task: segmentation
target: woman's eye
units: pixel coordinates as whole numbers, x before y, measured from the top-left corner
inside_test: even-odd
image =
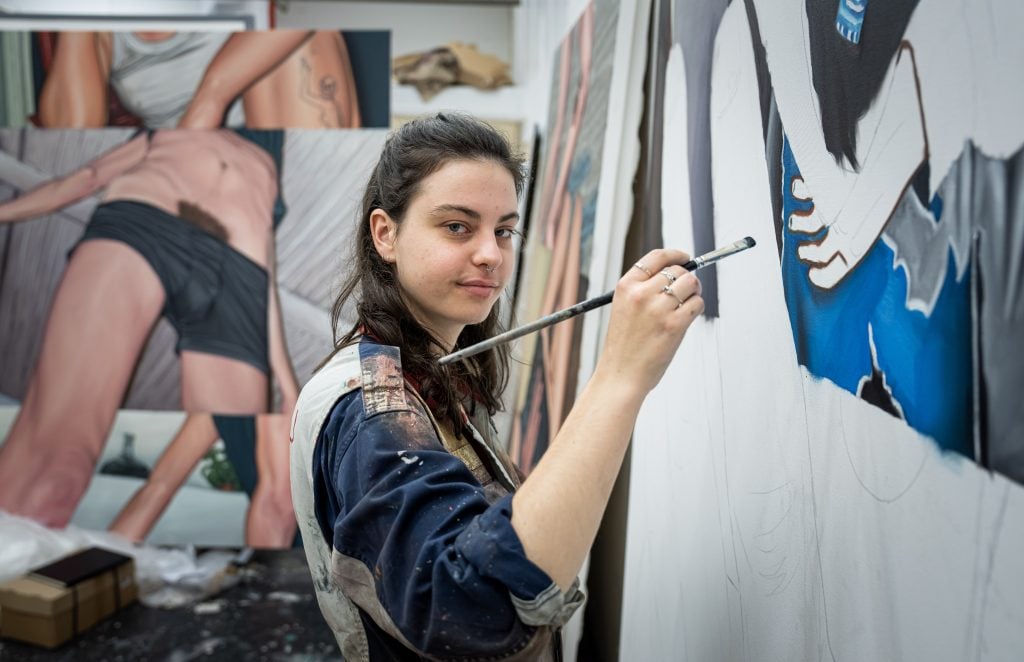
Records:
[[[449,223],[445,226],[451,234],[464,234],[469,231],[468,227],[462,223],[455,222]]]
[[[520,234],[518,231],[512,228],[500,228],[496,231],[496,235],[500,238],[504,239],[508,239]]]

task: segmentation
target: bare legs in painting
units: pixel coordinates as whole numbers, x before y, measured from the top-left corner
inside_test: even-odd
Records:
[[[0,508],[54,526],[65,526],[87,487],[116,412],[131,377],[138,356],[164,304],[162,285],[143,258],[127,246],[111,241],[94,241],[82,246],[74,254],[60,283],[46,326],[39,358],[20,410],[0,453]],[[115,287],[121,296],[109,296]]]
[[[289,416],[280,414],[255,416],[255,462],[258,478],[251,497],[246,521],[245,542],[250,547],[280,548],[289,546],[295,534],[296,524],[291,500],[288,467],[289,440],[288,435]],[[108,529],[136,542],[141,542],[146,538],[192,471],[221,435],[211,414],[191,414],[160,457],[149,478],[115,517]]]
[[[257,416],[256,459],[258,479],[251,501],[246,521],[246,544],[253,547],[286,547],[291,545],[297,525],[291,499],[289,463],[290,448],[289,429],[291,416],[286,415]]]
[[[208,414],[190,414],[153,468],[149,478],[135,493],[110,524],[110,530],[136,542],[144,540],[196,465],[219,437],[212,417]]]

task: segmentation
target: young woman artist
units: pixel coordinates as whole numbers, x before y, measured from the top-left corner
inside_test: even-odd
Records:
[[[593,375],[543,459],[523,481],[493,438],[489,417],[497,411],[509,368],[506,345],[452,366],[438,366],[439,356],[498,333],[498,299],[512,275],[518,199],[523,184],[522,164],[499,133],[466,116],[444,114],[407,123],[389,139],[367,185],[358,226],[353,269],[333,309],[336,329],[343,307],[354,305],[358,323],[337,341],[337,350],[301,392],[293,425],[292,472],[293,501],[322,610],[347,660],[416,659],[558,659],[559,629],[584,600],[575,578],[595,535],[642,401],[661,377],[690,323],[704,309],[698,280],[678,266],[689,258],[683,252],[661,248],[646,255],[618,281],[605,345]]]

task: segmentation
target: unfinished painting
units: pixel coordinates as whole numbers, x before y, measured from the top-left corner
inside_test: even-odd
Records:
[[[1019,124],[1007,112],[978,107],[968,119],[947,97],[951,79],[966,86],[978,76],[990,76],[1008,54],[990,47],[977,64],[944,61],[935,54],[929,26],[908,25],[918,3],[908,0],[870,9],[846,2],[835,13],[824,3],[807,4],[809,58],[802,69],[814,81],[814,97],[788,66],[771,80],[778,110],[763,119],[782,140],[768,152],[768,161],[779,170],[781,206],[773,212],[782,240],[782,274],[798,360],[813,375],[833,382],[933,439],[943,449],[959,452],[1020,482],[1024,480],[1024,422],[1015,410],[1024,386],[1024,361],[1009,360],[1012,339],[1024,331],[1024,227],[1024,175]],[[977,101],[979,106],[998,101],[1001,108],[1023,96],[1018,89]],[[767,42],[778,29],[767,17],[761,21]],[[813,117],[816,104],[821,118],[812,131],[799,123]],[[936,66],[949,65],[945,79],[936,79]],[[974,123],[991,122],[982,132]]]
[[[1021,551],[1024,547],[1024,418],[1019,413],[1024,365],[1010,345],[1024,336],[1024,199],[1021,182],[1024,88],[1016,83],[1024,51],[1013,30],[1024,18],[1018,2],[994,2],[976,10],[943,1],[749,0],[726,9],[715,42],[710,90],[711,174],[716,238],[755,237],[759,248],[719,265],[720,318],[695,322],[668,373],[641,413],[633,446],[621,655],[643,659],[882,659],[1013,660],[1024,645]]]

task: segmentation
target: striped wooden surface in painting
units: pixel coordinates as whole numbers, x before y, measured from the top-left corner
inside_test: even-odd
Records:
[[[304,384],[332,347],[329,311],[351,258],[352,239],[361,200],[368,176],[377,161],[387,133],[383,130],[337,131],[300,130],[288,130],[285,145],[282,190],[289,211],[276,233],[278,277],[288,345],[299,381]]]

